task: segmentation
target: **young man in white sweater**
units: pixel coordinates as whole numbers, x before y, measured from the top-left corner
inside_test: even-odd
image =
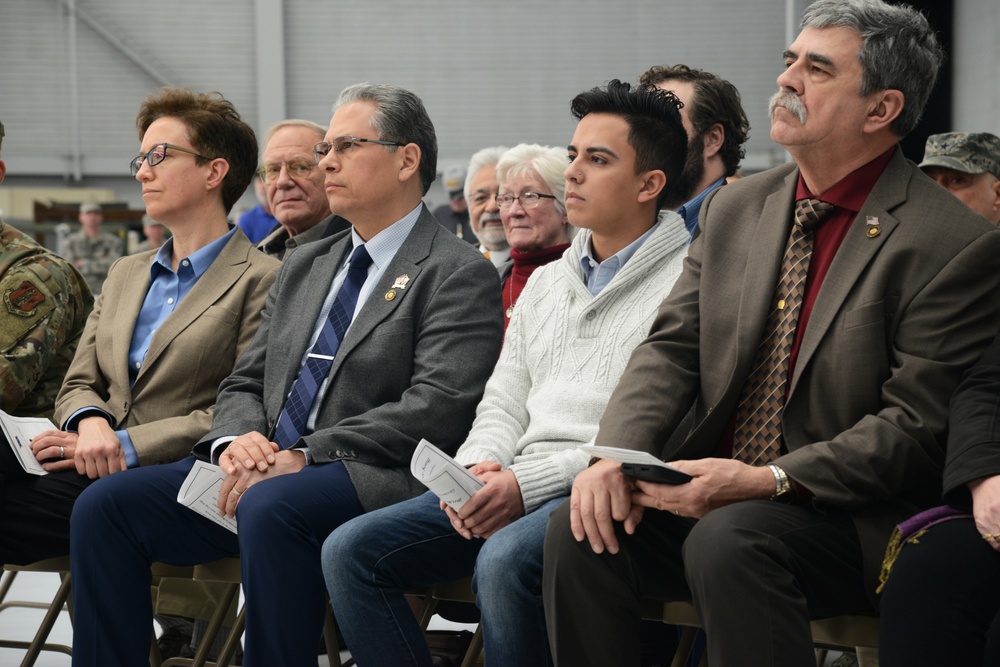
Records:
[[[548,514],[568,496],[575,475],[586,467],[589,457],[577,449],[593,440],[600,417],[634,347],[645,337],[658,306],[680,273],[687,242],[686,228],[677,213],[657,212],[684,167],[687,143],[675,96],[652,87],[634,88],[616,81],[580,94],[571,103],[579,123],[567,153],[565,201],[570,223],[582,229],[562,258],[534,272],[515,307],[500,358],[488,383],[470,433],[455,457],[486,483],[457,514],[430,493],[356,518],[331,534],[323,548],[323,565],[333,608],[349,648],[359,665],[432,665],[424,636],[404,597],[404,591],[472,576],[482,618],[487,662],[496,665],[544,665],[550,662],[541,597],[543,543]]]

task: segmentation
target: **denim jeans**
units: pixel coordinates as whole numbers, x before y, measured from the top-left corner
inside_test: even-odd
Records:
[[[473,587],[482,616],[486,660],[488,665],[551,665],[541,598],[542,561],[544,538],[549,515],[565,498],[555,498],[486,539],[466,540],[454,530],[434,493],[428,492],[422,496],[357,517],[334,531],[324,543],[322,557],[323,569],[337,621],[352,654],[361,667],[384,665],[431,665],[431,657],[419,625],[403,595],[408,591],[473,576]]]

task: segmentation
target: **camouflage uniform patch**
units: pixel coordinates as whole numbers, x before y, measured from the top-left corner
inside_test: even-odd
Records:
[[[37,313],[37,309],[45,300],[45,296],[41,289],[30,281],[25,279],[19,286],[10,288],[4,291],[3,299],[9,313],[22,317],[32,317]]]

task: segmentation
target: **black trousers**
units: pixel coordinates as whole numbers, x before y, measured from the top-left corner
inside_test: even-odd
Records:
[[[53,473],[43,476],[32,475],[24,471],[3,435],[0,432],[0,563],[24,565],[48,558],[69,555],[69,521],[76,498],[94,481],[72,470]]]
[[[629,536],[618,526],[619,554],[594,554],[587,542],[577,543],[570,532],[568,501],[551,515],[546,538],[543,589],[550,644],[557,665],[639,665],[640,601],[644,599],[693,601],[707,634],[709,663],[714,666],[806,666],[816,664],[808,620],[827,616],[875,614],[863,585],[861,549],[855,528],[846,512],[820,512],[809,506],[794,506],[766,501],[747,501],[720,508],[698,521],[648,509],[634,535]]]
[[[880,647],[880,664],[884,667],[904,666],[967,667],[1000,665],[1000,553],[991,548],[980,535],[972,519],[954,519],[934,526],[915,543],[904,547],[890,574],[881,598]]]

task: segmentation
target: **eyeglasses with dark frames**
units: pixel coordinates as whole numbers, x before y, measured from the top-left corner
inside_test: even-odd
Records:
[[[167,143],[160,143],[152,147],[147,153],[136,156],[130,163],[132,177],[136,176],[143,164],[153,167],[161,163],[168,156],[167,149],[174,150],[189,154],[202,159],[209,160],[213,159],[202,155],[193,150]]]
[[[295,159],[297,160],[285,161],[278,163],[267,163],[258,168],[257,174],[265,184],[270,184],[278,181],[283,166],[291,179],[296,181],[306,178],[313,170],[317,166],[317,162],[309,162],[303,159]]]
[[[360,138],[351,136],[341,136],[336,138],[329,142],[325,141],[317,143],[313,148],[314,158],[318,162],[332,151],[337,154],[343,156],[350,155],[361,143],[370,143],[385,146],[390,146],[401,147],[407,144],[397,142],[377,139]]]
[[[536,193],[532,192],[525,192],[516,197],[509,194],[505,194],[496,196],[496,202],[499,208],[506,209],[510,207],[514,201],[519,201],[520,205],[526,210],[536,208],[540,203],[542,199],[551,199],[556,200],[557,196]]]

